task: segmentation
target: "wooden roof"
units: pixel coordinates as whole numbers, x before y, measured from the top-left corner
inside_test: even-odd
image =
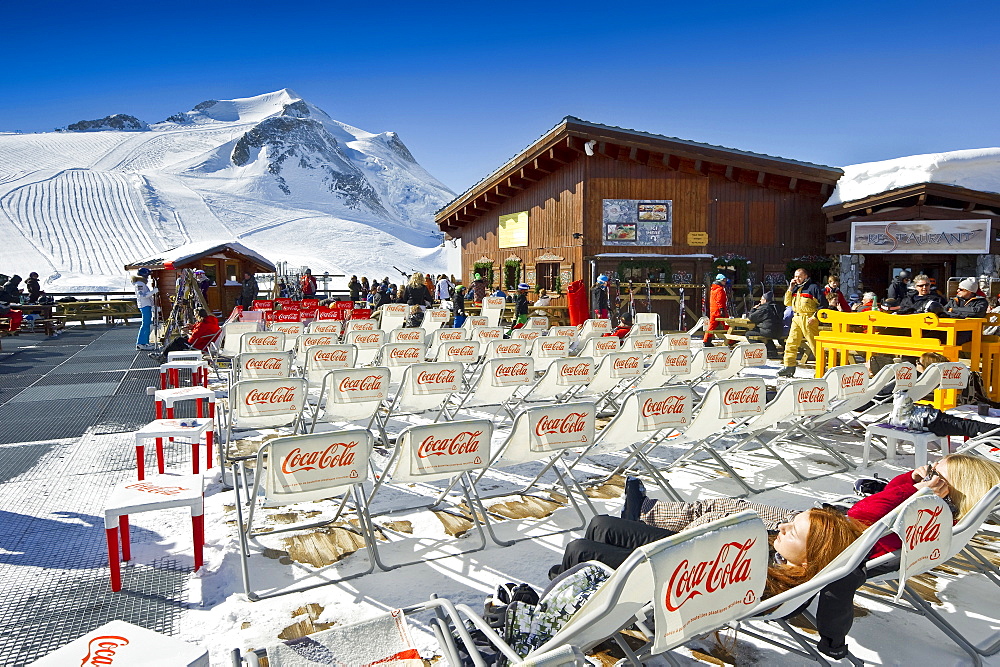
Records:
[[[953,185],[926,182],[881,192],[860,199],[824,207],[823,211],[830,221],[852,217],[876,215],[881,208],[894,207],[893,215],[900,216],[897,206],[906,209],[913,207],[946,209],[953,212],[957,209],[969,213],[978,209],[993,209],[994,214],[1000,214],[1000,194],[975,190]]]
[[[728,179],[794,191],[814,191],[818,195],[827,195],[843,173],[839,168],[809,163],[589,122],[569,116],[512,159],[437,212],[435,219],[442,231],[456,230],[565,165],[586,155],[585,145],[592,140],[594,154],[668,170],[692,171],[704,175],[715,173]]]
[[[124,267],[127,270],[134,270],[144,267],[153,270],[163,269],[165,262],[171,261],[176,268],[184,268],[201,259],[212,255],[221,254],[229,257],[242,259],[248,262],[258,273],[273,272],[277,269],[274,264],[259,254],[251,250],[242,244],[234,241],[209,241],[191,243],[157,253],[145,258],[131,262]]]

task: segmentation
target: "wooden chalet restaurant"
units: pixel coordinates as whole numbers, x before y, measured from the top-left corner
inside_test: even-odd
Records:
[[[823,209],[827,219],[827,254],[840,256],[844,290],[870,290],[883,297],[893,276],[903,269],[926,274],[936,280],[943,293],[948,278],[987,275],[997,279],[1000,260],[1000,194],[940,183],[919,183],[872,194],[859,199],[831,204]],[[995,285],[988,296],[997,296]]]
[[[843,172],[836,168],[583,121],[568,116],[527,148],[439,211],[435,220],[441,230],[462,244],[462,279],[471,281],[478,272],[496,287],[526,282],[534,288],[562,292],[575,279],[591,285],[599,274],[617,275],[625,289],[632,281],[637,311],[658,311],[666,329],[688,327],[701,312],[703,284],[718,271],[713,258],[732,257],[719,266],[745,292],[748,272],[758,283],[768,277],[784,282],[787,263],[795,257],[825,254],[827,218],[822,209]],[[688,318],[678,318],[678,304],[682,291]]]

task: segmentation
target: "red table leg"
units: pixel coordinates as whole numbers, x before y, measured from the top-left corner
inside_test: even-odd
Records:
[[[144,445],[140,444],[136,444],[136,456],[137,464],[138,480],[143,482],[144,478]]]
[[[204,514],[192,515],[194,542],[194,567],[195,571],[199,570],[203,563],[204,529]]]
[[[166,408],[166,418],[169,419],[173,419],[174,417],[174,407],[172,403],[170,406]]]
[[[106,533],[110,571],[111,589],[116,592],[121,590],[121,582],[120,567],[118,547],[118,528],[108,528]]]
[[[200,437],[193,439],[192,444],[192,470],[193,474],[199,474],[199,457],[200,441]]]
[[[209,403],[209,417],[213,419],[214,419],[215,415],[215,400],[210,400]]]
[[[119,530],[121,545],[122,560],[127,562],[131,560],[130,549],[129,520],[127,513],[119,516]]]
[[[165,470],[165,466],[163,444],[163,438],[156,438],[156,450],[158,470],[159,474],[164,474]]]
[[[155,419],[163,419],[163,401],[158,399],[155,403]]]
[[[203,404],[205,399],[199,397],[196,401],[196,414],[197,418],[203,418],[204,416],[203,412],[204,412]]]
[[[167,389],[167,375],[166,371],[162,370],[160,372],[160,389]]]
[[[206,469],[209,469],[213,467],[212,453],[214,441],[214,429],[209,429],[206,433]]]

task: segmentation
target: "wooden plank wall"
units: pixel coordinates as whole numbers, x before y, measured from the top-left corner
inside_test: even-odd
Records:
[[[536,257],[549,253],[565,257],[567,263],[572,262],[578,272],[582,262],[581,241],[572,238],[572,232],[579,231],[579,223],[583,214],[582,160],[576,160],[544,178],[463,227],[461,231],[463,262],[463,280],[471,280],[469,275],[473,263],[484,255],[494,259],[495,272],[498,280],[504,260],[512,255],[520,257],[524,265],[534,265]],[[529,210],[529,231],[527,247],[499,249],[498,229],[499,216],[524,211]],[[578,273],[573,279],[581,277]]]

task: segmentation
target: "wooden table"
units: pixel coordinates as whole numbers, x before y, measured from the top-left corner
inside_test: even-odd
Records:
[[[738,342],[748,342],[746,334],[750,331],[756,328],[756,324],[745,318],[718,318],[717,321],[723,323],[727,328],[724,330],[719,329],[708,332],[714,335],[720,335],[729,340],[734,340]]]
[[[134,300],[94,300],[90,301],[60,302],[55,305],[60,309],[60,314],[68,320],[78,320],[85,329],[85,320],[103,319],[109,324],[114,324],[115,319],[120,319],[126,326],[130,317],[139,317],[140,313]]]

